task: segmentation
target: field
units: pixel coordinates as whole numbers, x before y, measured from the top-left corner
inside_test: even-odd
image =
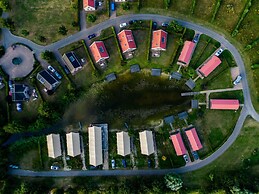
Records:
[[[48,44],[64,38],[64,36],[59,34],[58,31],[60,26],[64,25],[68,31],[67,34],[69,35],[75,33],[78,29],[78,27],[73,27],[72,24],[74,22],[78,22],[78,14],[77,7],[78,1],[76,0],[71,1],[67,0],[62,1],[56,0],[49,1],[35,0],[26,0],[28,1],[20,0],[15,1],[11,1],[11,5],[12,9],[10,15],[14,21],[16,29],[14,33],[20,36],[24,36],[23,31],[29,32],[29,35],[25,37],[39,44]],[[39,36],[44,36],[47,40],[43,42],[39,41]]]

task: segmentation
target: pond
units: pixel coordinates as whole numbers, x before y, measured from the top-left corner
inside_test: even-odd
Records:
[[[184,92],[183,85],[184,84],[171,81],[167,78],[157,77],[153,77],[143,74],[144,73],[131,75],[132,74],[127,73],[110,83],[104,83],[96,84],[89,90],[85,96],[75,103],[72,104],[63,117],[68,121],[84,121],[89,123],[94,122],[105,122],[113,126],[123,126],[124,122],[125,122],[135,125],[145,125],[145,123],[161,119],[168,114],[176,114],[181,111],[186,110],[190,107],[190,98],[185,97],[181,97],[181,93]]]

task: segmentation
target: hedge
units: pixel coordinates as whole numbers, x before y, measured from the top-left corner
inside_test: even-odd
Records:
[[[112,28],[113,33],[117,48],[117,49],[119,53],[120,59],[123,60],[123,57],[119,44],[116,34],[114,27],[112,25],[111,29]]]
[[[7,81],[9,80],[9,75],[4,72],[1,66],[0,67],[0,74],[6,82]]]
[[[171,2],[171,0],[164,0],[165,7],[167,10],[170,6]]]
[[[194,14],[194,12],[196,4],[196,0],[192,0],[191,13],[192,14]]]
[[[251,49],[259,43],[259,38],[256,39],[249,44],[247,45],[246,46],[244,50],[247,51]]]
[[[232,37],[236,36],[238,32],[238,30],[240,26],[240,25],[249,11],[250,8],[252,4],[252,0],[247,0],[247,2],[245,6],[244,10],[241,15],[238,22],[237,23],[234,29],[231,34]]]
[[[86,54],[90,64],[92,67],[94,71],[98,71],[97,70],[93,62],[88,50],[86,44],[84,40],[82,40],[82,43],[84,47]]]
[[[221,1],[223,0],[217,0],[217,2],[216,2],[213,14],[211,21],[210,20],[211,23],[214,22],[215,19],[221,4]]]
[[[259,64],[253,64],[251,67],[251,69],[258,69],[259,68]]]
[[[110,17],[110,0],[107,0],[107,16]]]
[[[149,61],[150,52],[151,46],[152,31],[152,25],[153,23],[151,19],[150,21],[150,25],[148,39],[148,45],[147,49],[148,47],[147,56],[147,61]]]

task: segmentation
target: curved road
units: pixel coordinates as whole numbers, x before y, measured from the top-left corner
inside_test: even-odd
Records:
[[[246,118],[249,115],[257,121],[259,122],[259,117],[252,104],[244,63],[237,49],[222,35],[202,26],[189,22],[171,17],[152,14],[134,14],[132,15],[127,15],[107,20],[88,29],[84,28],[79,32],[63,39],[59,41],[46,46],[40,46],[27,39],[11,34],[9,30],[3,29],[2,33],[4,38],[3,43],[4,47],[8,47],[14,43],[19,42],[26,44],[33,49],[33,50],[38,58],[41,52],[48,50],[55,52],[60,48],[79,40],[86,39],[88,35],[95,33],[110,26],[117,26],[121,23],[126,22],[130,19],[133,20],[152,20],[158,22],[167,22],[173,19],[179,22],[183,26],[194,30],[212,37],[219,42],[227,49],[231,52],[238,66],[243,79],[242,80],[244,99],[244,106],[232,134],[224,144],[216,151],[211,155],[203,160],[197,161],[189,165],[175,169],[145,170],[115,170],[77,171],[39,171],[39,172],[17,169],[10,169],[9,174],[21,176],[33,176],[56,177],[79,176],[120,176],[143,175],[162,175],[170,172],[183,173],[193,171],[203,167],[212,162],[220,156],[231,146],[238,136]]]

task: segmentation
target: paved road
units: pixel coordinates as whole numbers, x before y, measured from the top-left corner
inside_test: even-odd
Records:
[[[59,177],[68,176],[113,176],[124,175],[122,176],[131,175],[144,175],[165,174],[169,172],[183,173],[196,170],[203,167],[217,159],[220,156],[229,148],[238,136],[245,120],[248,115],[249,115],[257,121],[259,122],[259,116],[252,105],[250,93],[246,75],[244,63],[237,49],[222,35],[202,26],[193,23],[178,19],[170,17],[153,14],[135,14],[133,15],[127,15],[115,18],[110,19],[104,22],[90,28],[84,29],[77,33],[52,44],[45,46],[40,46],[24,38],[18,37],[11,34],[7,29],[3,29],[3,34],[4,40],[3,42],[4,46],[9,46],[14,43],[19,42],[23,43],[31,47],[37,55],[38,54],[45,50],[57,51],[60,48],[71,43],[79,40],[84,39],[90,34],[98,32],[110,26],[114,25],[119,26],[117,25],[123,22],[127,22],[130,19],[152,20],[158,22],[169,21],[173,19],[177,20],[182,26],[189,28],[207,35],[213,38],[221,43],[227,49],[231,52],[239,68],[241,76],[243,77],[242,81],[244,97],[244,106],[242,110],[239,118],[232,134],[228,139],[218,150],[208,157],[206,159],[195,162],[191,165],[175,169],[159,170],[122,170],[100,171],[57,171],[35,172],[23,170],[10,170],[10,174],[14,175],[25,176],[61,176]]]

